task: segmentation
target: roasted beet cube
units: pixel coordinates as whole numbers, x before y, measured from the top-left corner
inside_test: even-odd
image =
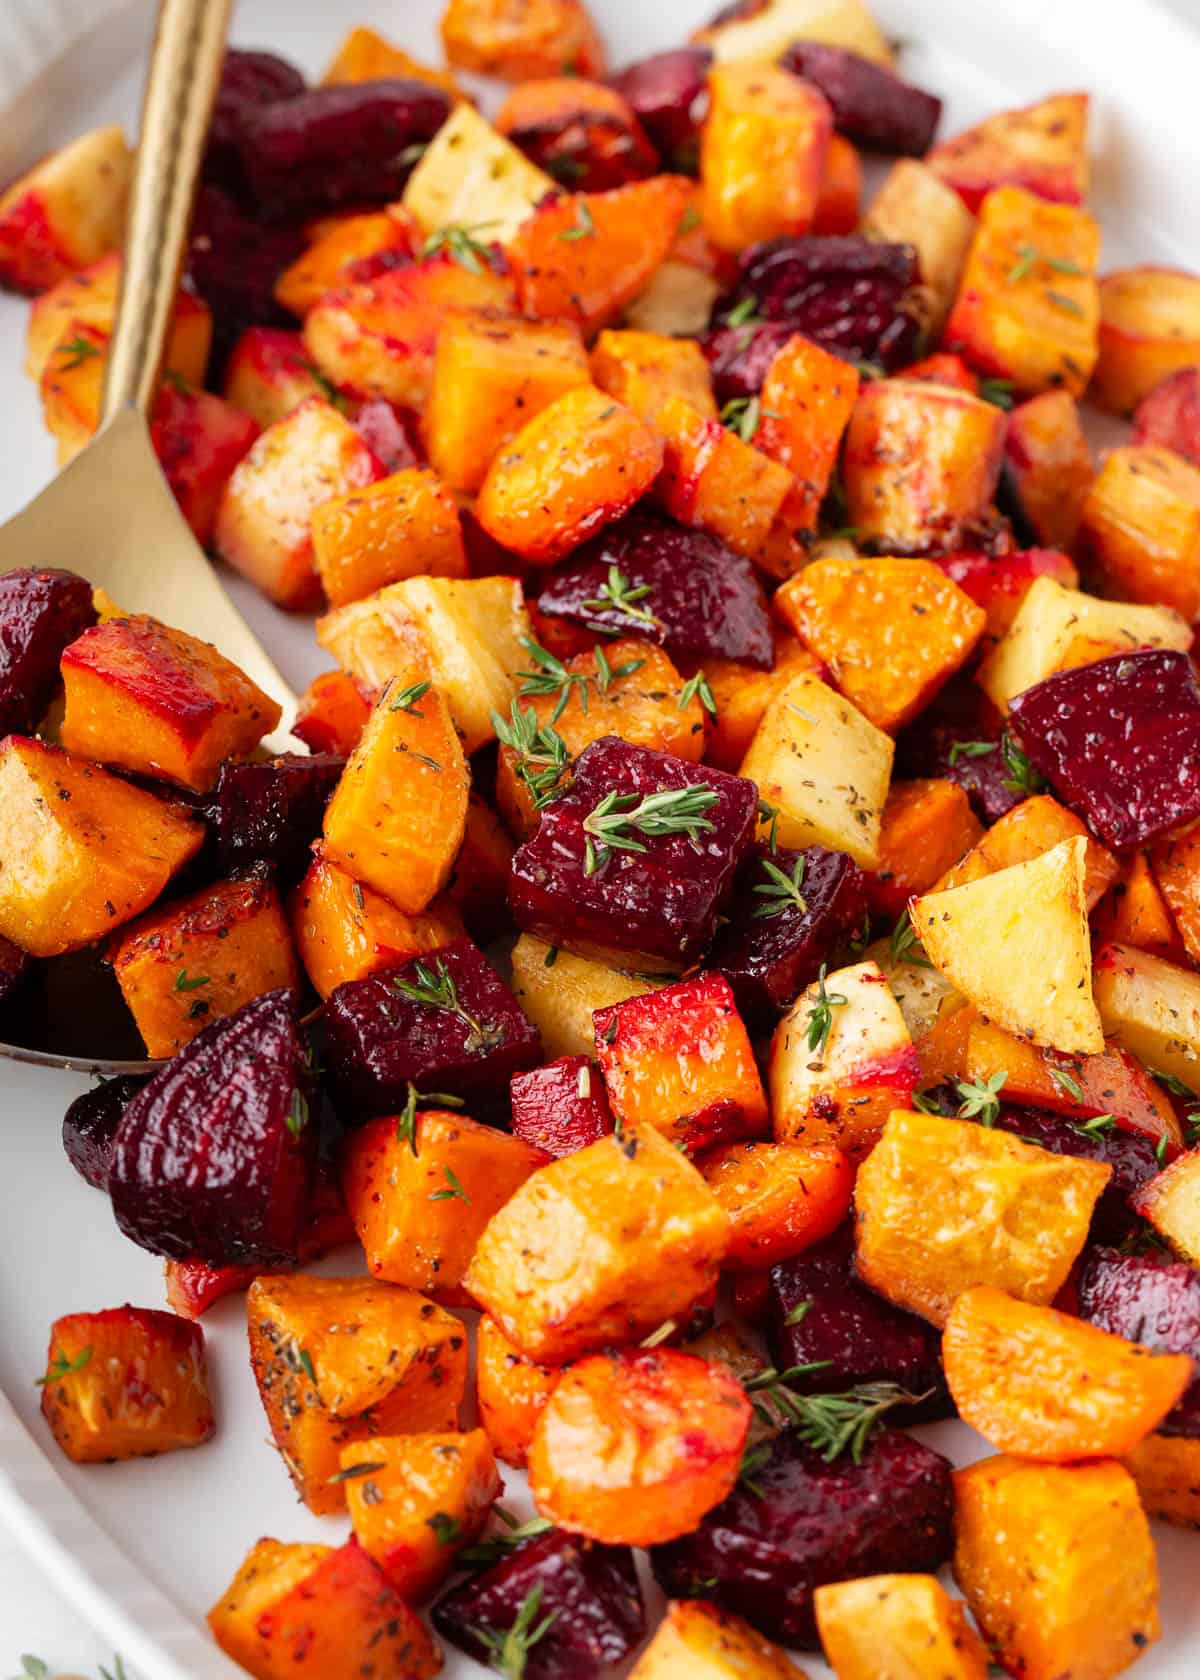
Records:
[[[541,1588],[534,1625],[554,1617],[544,1636],[528,1649],[523,1680],[591,1680],[623,1660],[643,1637],[646,1619],[632,1553],[628,1548],[596,1545],[554,1528],[521,1544],[489,1568],[452,1589],[434,1606],[431,1619],[436,1630],[458,1648],[486,1664],[492,1645],[479,1632],[502,1637],[512,1627],[532,1591]]]
[[[33,734],[59,687],[59,663],[64,649],[97,620],[89,582],[67,570],[20,568],[0,575],[0,738],[11,733]]]
[[[310,843],[320,834],[324,810],[346,761],[333,753],[308,756],[286,755],[270,760],[223,765],[209,811],[221,873],[227,874],[257,862],[270,863],[283,887],[294,885],[304,873],[310,860]]]
[[[415,162],[414,148],[431,139],[451,112],[449,96],[429,83],[398,78],[322,86],[287,101],[262,107],[245,117],[240,138],[241,155],[249,187],[260,213],[270,220],[284,221],[349,205],[381,203],[398,197]]]
[[[1170,650],[1144,650],[1115,656],[1054,674],[1020,694],[1011,702],[1010,719],[1027,754],[1061,799],[1079,814],[1102,842],[1117,850],[1139,846],[1200,816],[1200,690],[1188,654]]]
[[[740,873],[728,911],[728,920],[716,938],[709,964],[727,976],[742,1014],[755,1023],[769,1024],[813,981],[838,942],[853,929],[861,926],[866,910],[866,884],[861,870],[846,854],[816,846],[800,851],[781,848],[773,853],[763,845],[754,847]],[[781,886],[774,869],[797,885],[798,898]]]
[[[1139,403],[1134,415],[1134,445],[1155,445],[1171,449],[1195,465],[1200,466],[1200,367],[1188,367],[1181,369],[1164,380]]]
[[[700,46],[688,46],[657,53],[634,63],[612,78],[610,84],[624,97],[662,157],[665,169],[673,172],[695,174],[697,170],[699,130],[707,99],[707,76],[713,58],[710,49]]]
[[[731,401],[756,395],[760,392],[768,370],[776,355],[796,334],[795,329],[785,322],[716,327],[708,332],[702,340],[702,347],[709,363],[716,400],[723,405]]]
[[[773,645],[764,595],[750,562],[707,532],[685,529],[663,517],[637,510],[576,549],[572,555],[549,570],[536,602],[540,613],[570,620],[596,632],[639,636],[659,643],[676,661],[722,656],[768,670],[773,662]]]
[[[246,117],[263,106],[304,93],[307,84],[302,73],[284,59],[267,52],[230,49],[226,54],[209,130],[207,149],[203,164],[203,178],[237,194],[244,190],[239,143]]]
[[[67,1109],[63,1123],[63,1145],[68,1158],[86,1182],[98,1189],[106,1189],[115,1135],[129,1103],[146,1083],[146,1078],[133,1075],[123,1075],[105,1080],[76,1099]]]
[[[129,1103],[115,1135],[108,1184],[118,1225],[129,1238],[151,1252],[177,1259],[201,1258],[213,1265],[296,1260],[306,1214],[317,1140],[312,1113],[312,1076],[298,1026],[295,996],[281,990],[267,993],[207,1027],[169,1061]]]
[[[576,763],[574,785],[545,808],[538,831],[514,854],[509,897],[517,925],[547,942],[609,964],[655,973],[686,970],[706,952],[731,892],[736,873],[752,841],[758,805],[757,789],[751,781],[607,736],[587,747]],[[665,810],[679,827],[662,833],[657,813]],[[606,833],[635,845],[637,850],[605,844]]]
[[[832,352],[891,371],[914,359],[920,335],[918,319],[906,309],[906,298],[920,277],[915,250],[911,246],[871,241],[857,235],[788,237],[762,242],[741,255],[738,281],[714,305],[712,326],[727,326],[731,313],[750,311],[768,322],[784,322]]]
[[[925,1419],[952,1414],[942,1366],[939,1331],[927,1322],[892,1305],[854,1277],[852,1243],[848,1227],[800,1254],[777,1264],[770,1273],[768,1333],[773,1363],[780,1369],[827,1361],[825,1368],[790,1380],[789,1386],[802,1393],[834,1392],[864,1382],[891,1381],[924,1400],[896,1416]]]
[[[1126,1340],[1193,1357],[1200,1372],[1200,1269],[1156,1254],[1127,1254],[1112,1248],[1096,1247],[1086,1251],[1078,1282],[1078,1308],[1080,1317]],[[1200,1376],[1196,1377],[1158,1429],[1163,1434],[1200,1438]]]
[[[1062,1115],[1044,1110],[1003,1104],[995,1121],[996,1128],[1006,1130],[1053,1153],[1076,1156],[1111,1164],[1112,1176],[1095,1207],[1092,1230],[1100,1239],[1120,1240],[1141,1224],[1130,1204],[1136,1191],[1162,1170],[1154,1138],[1141,1131],[1130,1129],[1108,1115],[1095,1120],[1071,1120]]]
[[[572,1055],[513,1077],[511,1084],[512,1130],[516,1136],[558,1158],[590,1145],[615,1129],[601,1072],[588,1057]]]
[[[13,996],[29,969],[31,958],[8,939],[0,937],[0,1006],[2,1006]]]
[[[782,57],[781,66],[817,86],[832,107],[835,127],[859,145],[901,155],[922,157],[931,145],[942,110],[942,100],[906,82],[882,66],[844,48],[811,41],[794,42]]]
[[[423,1090],[463,1096],[505,1086],[513,1073],[534,1066],[541,1058],[541,1041],[511,992],[471,941],[464,938],[425,956],[337,987],[327,1001],[328,1065],[342,1106],[358,1119],[404,1110],[410,1082]]]
[[[1013,782],[1012,773],[1001,748],[1003,725],[1000,715],[971,680],[952,681],[927,710],[897,738],[895,773],[897,778],[935,777],[951,779],[964,789],[977,816],[989,827],[1027,796]]]
[[[205,185],[197,195],[188,248],[187,271],[195,290],[209,306],[213,319],[213,346],[207,378],[219,388],[227,358],[244,331],[253,326],[295,327],[293,319],[274,299],[274,284],[280,273],[300,255],[306,244],[302,231],[294,227],[266,228],[245,214],[229,195],[214,185]]]
[[[847,1453],[830,1462],[790,1432],[776,1438],[767,1462],[753,1473],[753,1489],[743,1482],[686,1537],[651,1550],[654,1577],[671,1597],[703,1596],[744,1617],[767,1636],[788,1645],[819,1649],[813,1610],[813,1591],[824,1583],[884,1572],[934,1572],[952,1552],[953,1494],[949,1461],[901,1431],[880,1427],[870,1437],[858,1463]]]

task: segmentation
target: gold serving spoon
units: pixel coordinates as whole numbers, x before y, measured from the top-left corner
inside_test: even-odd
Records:
[[[197,179],[221,69],[232,0],[161,0],[142,111],[141,131],[130,200],[121,283],[98,435],[30,505],[0,529],[0,573],[24,566],[66,567],[100,587],[125,611],[149,613],[212,643],[284,707],[284,725],[263,744],[273,752],[297,746],[287,733],[296,701],[276,666],[231,601],[176,505],[151,445],[147,416],[155,396],[174,305]],[[96,1042],[107,1049],[107,1026],[78,1019],[88,1011],[85,955],[41,963],[43,1003],[15,1009],[9,1030],[29,1039],[27,1045],[0,1043],[0,1054],[62,1067],[83,1067],[103,1072],[129,1071],[157,1064],[90,1053]],[[65,1032],[91,1026],[82,1053],[55,1049],[56,1013]]]

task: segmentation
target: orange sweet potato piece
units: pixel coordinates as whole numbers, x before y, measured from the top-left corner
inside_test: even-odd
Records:
[[[848,1158],[837,1149],[812,1149],[793,1144],[750,1142],[722,1147],[705,1156],[699,1164],[707,1183],[730,1217],[732,1236],[725,1263],[735,1270],[763,1270],[811,1246],[838,1226],[849,1211],[854,1174]]]
[[[407,915],[420,915],[447,884],[465,831],[469,784],[467,764],[445,700],[436,689],[419,684],[407,689],[384,690],[327,806],[324,821],[324,854],[355,878],[373,887]]]
[[[204,840],[204,826],[192,814],[63,751],[29,737],[10,735],[0,745],[0,934],[34,956],[50,957],[97,941],[153,904],[172,876],[196,855]]]
[[[87,132],[43,159],[0,193],[0,286],[29,294],[42,293],[87,264],[93,263],[120,245],[133,158],[120,126],[112,125]]]
[[[1193,1147],[1180,1155],[1152,1179],[1138,1188],[1131,1204],[1178,1253],[1194,1265],[1200,1263],[1200,1148]]]
[[[76,1313],[57,1319],[51,1327],[46,1370],[41,1380],[41,1410],[61,1450],[76,1463],[109,1462],[152,1455],[202,1444],[214,1434],[215,1420],[207,1380],[203,1331],[198,1326],[167,1312],[126,1306],[93,1313]]]
[[[72,320],[61,339],[52,346],[39,380],[39,391],[45,428],[57,441],[57,465],[64,466],[87,445],[98,427],[106,371],[109,340],[108,332],[83,322]]]
[[[336,1550],[320,1545],[283,1545],[271,1539],[260,1540],[251,1550],[223,1598],[210,1611],[207,1619],[217,1645],[258,1680],[336,1680],[347,1673],[368,1674],[375,1680],[432,1680],[441,1667],[442,1657],[425,1626],[354,1537]]]
[[[686,1353],[661,1348],[627,1349],[583,1359],[564,1373],[539,1416],[529,1456],[530,1487],[539,1511],[558,1526],[601,1543],[645,1546],[672,1540],[693,1530],[704,1515],[730,1493],[736,1481],[751,1417],[751,1405],[740,1382],[726,1368]]]
[[[960,1416],[1000,1451],[1051,1463],[1123,1456],[1154,1430],[1191,1382],[1191,1358],[1135,1344],[1060,1311],[1017,1300],[992,1287],[975,1287],[962,1293],[951,1308],[943,1336],[943,1356],[948,1386]]]
[[[970,210],[978,210],[986,195],[998,186],[1016,184],[1046,200],[1077,206],[1085,202],[1088,188],[1087,126],[1089,101],[1087,94],[1058,94],[1027,107],[995,114],[968,130],[935,146],[926,157],[926,165],[958,192]]]
[[[410,467],[366,487],[328,501],[312,511],[311,526],[314,562],[328,601],[335,607],[364,597],[398,580],[417,575],[464,577],[468,571],[457,505],[430,470]]]
[[[596,1053],[614,1113],[625,1126],[653,1126],[691,1153],[713,1142],[762,1135],[768,1124],[766,1098],[749,1039],[726,978],[708,972],[595,1012]]]
[[[820,201],[833,125],[831,109],[821,92],[778,66],[748,63],[721,64],[709,74],[709,109],[700,142],[701,212],[706,233],[722,249],[735,253],[761,240],[806,234],[810,229]]]
[[[60,734],[66,750],[204,792],[211,788],[225,759],[248,755],[280,721],[281,707],[213,646],[147,616],[111,617],[87,630],[65,649],[61,663],[67,703]]]
[[[312,680],[300,698],[293,730],[314,753],[331,752],[348,757],[357,745],[371,713],[371,703],[355,679],[345,672],[338,670],[320,674]]]
[[[1151,445],[1131,445],[1110,450],[1083,501],[1078,532],[1082,549],[1113,595],[1121,599],[1173,607],[1190,621],[1200,614],[1200,471],[1172,450]]]
[[[937,1676],[937,1680],[988,1680],[989,1652],[968,1619],[962,1602],[951,1597],[933,1575],[884,1574],[818,1586],[814,1594],[814,1608],[822,1647],[839,1680],[879,1680],[879,1676]]]
[[[1149,853],[1154,878],[1169,913],[1168,919],[1177,929],[1188,958],[1194,963],[1200,962],[1200,831],[1192,829],[1175,838],[1158,841]]]
[[[1140,849],[1124,861],[1116,880],[1097,907],[1092,920],[1094,936],[1103,944],[1124,943],[1179,963],[1184,958],[1184,946],[1149,853]],[[1165,841],[1163,856],[1168,859],[1174,843]],[[1186,851],[1186,840],[1181,845]]]
[[[359,1544],[374,1559],[405,1602],[417,1602],[438,1587],[454,1566],[456,1550],[478,1538],[502,1486],[490,1441],[481,1428],[465,1433],[447,1432],[373,1438],[342,1450],[341,1468],[352,1525]]]
[[[48,358],[76,322],[96,330],[106,340],[115,323],[117,294],[121,275],[121,255],[114,251],[65,278],[34,301],[29,314],[25,370],[35,383],[40,382]],[[208,306],[197,295],[181,289],[178,293],[164,362],[165,368],[196,388],[203,385],[212,335],[212,318]]]
[[[892,783],[884,809],[879,845],[880,867],[867,878],[870,908],[893,919],[903,911],[910,897],[928,892],[985,834],[963,789],[956,783],[935,777]]]
[[[863,165],[859,152],[852,143],[842,135],[835,133],[830,136],[824,174],[811,228],[812,234],[822,236],[853,234],[860,222],[863,181]]]
[[[440,22],[442,41],[449,64],[512,82],[563,74],[593,77],[602,75],[605,68],[604,51],[594,24],[581,0],[480,0],[449,0]]]
[[[493,461],[482,484],[475,510],[480,525],[497,543],[535,564],[550,564],[633,506],[656,479],[663,460],[662,444],[655,432],[631,411],[588,384],[566,392],[527,423]]]
[[[470,796],[463,841],[445,897],[457,910],[477,943],[486,944],[508,928],[507,889],[514,848],[511,838],[497,815],[477,793]]]
[[[476,1359],[476,1396],[480,1421],[498,1457],[512,1466],[524,1467],[538,1418],[562,1373],[557,1368],[540,1364],[525,1357],[488,1315],[482,1315],[479,1322]]]
[[[654,332],[605,329],[599,336],[589,358],[593,383],[653,425],[671,397],[681,397],[706,418],[716,418],[717,410],[707,361],[697,342]]]
[[[896,377],[907,380],[919,380],[941,385],[948,385],[975,395],[979,394],[979,380],[959,355],[945,352],[936,352],[897,371]]]
[[[1084,432],[1075,398],[1067,390],[1051,389],[1019,405],[1010,415],[1004,443],[1004,472],[1018,498],[1023,516],[1032,526],[1038,541],[1051,549],[1072,549],[1078,532],[1084,501],[1096,475],[1089,442]],[[1073,587],[1071,579],[1061,579]]]
[[[317,238],[278,278],[273,289],[277,303],[301,319],[328,291],[401,265],[416,256],[422,238],[414,219],[399,205],[384,210],[343,217]]]
[[[939,1013],[936,1021],[913,1041],[919,1064],[919,1076],[916,1082],[916,1089],[925,1090],[933,1086],[966,1077],[966,1059],[970,1027],[979,1014],[973,1005],[964,1004]]]
[[[741,553],[754,557],[762,548],[794,483],[790,471],[714,418],[707,417],[682,397],[671,397],[659,411],[654,424],[665,441],[662,471],[654,494],[662,505],[679,523],[707,530]]]
[[[756,448],[791,471],[793,481],[778,516],[795,545],[794,562],[788,570],[777,568],[781,576],[805,563],[806,545],[816,533],[819,510],[836,463],[842,440],[859,392],[860,377],[856,368],[799,334],[780,349],[769,366],[762,386],[760,423],[753,439]]]
[[[1116,878],[1119,866],[1116,857],[1093,838],[1078,818],[1049,795],[1035,795],[1021,801],[995,823],[963,858],[946,872],[937,883],[939,890],[947,890],[1041,856],[1066,840],[1081,836],[1087,840],[1085,859],[1085,895],[1089,911],[1095,907]]]
[[[1105,407],[1118,414],[1127,415],[1164,380],[1183,368],[1194,368],[1200,361],[1200,275],[1173,268],[1142,265],[1105,275],[1099,285],[1100,314],[1099,353],[1093,384],[1094,397]]]
[[[417,915],[406,915],[375,890],[359,882],[319,851],[290,902],[290,918],[298,955],[314,988],[325,999],[337,986],[441,948],[462,936],[465,931],[458,911],[443,895]]]
[[[797,638],[776,628],[774,635],[774,669],[760,672],[734,660],[710,658],[703,667],[716,705],[716,717],[712,719],[704,759],[720,768],[737,772],[772,699],[802,670],[820,674],[822,664]]]
[[[1192,1438],[1152,1434],[1134,1448],[1125,1461],[1125,1466],[1135,1481],[1140,1501],[1148,1516],[1185,1528],[1200,1529],[1200,1441]]]
[[[691,184],[683,176],[661,175],[604,192],[561,195],[545,200],[522,225],[507,251],[519,277],[521,305],[525,313],[541,319],[574,320],[588,338],[614,318],[643,290],[669,254],[677,225],[691,197]]]
[[[373,1436],[456,1428],[467,1375],[466,1331],[461,1321],[415,1292],[360,1278],[261,1276],[250,1285],[247,1302],[251,1363],[272,1434],[302,1500],[317,1515],[345,1509],[345,1486],[336,1479],[344,1446]]]
[[[392,44],[372,28],[357,25],[347,33],[322,77],[322,84],[355,84],[365,81],[395,78],[418,80],[440,88],[456,101],[465,97],[458,83],[449,72],[427,66]]]
[[[892,733],[919,713],[940,686],[963,664],[982,635],[987,615],[931,561],[889,558],[852,560],[818,560],[781,588],[774,599],[777,610],[810,650],[828,666],[838,687],[876,727]]]
[[[700,1598],[667,1603],[666,1614],[629,1675],[629,1680],[804,1680],[804,1673],[776,1646],[740,1618]]]

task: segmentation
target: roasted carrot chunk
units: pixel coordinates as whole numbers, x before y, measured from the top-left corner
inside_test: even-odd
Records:
[[[1100,283],[1100,350],[1093,389],[1096,400],[1113,412],[1128,415],[1166,379],[1180,370],[1195,368],[1200,350],[1200,276],[1183,270],[1145,264],[1106,275]]]
[[[895,918],[903,909],[911,896],[928,891],[985,836],[962,787],[946,779],[923,778],[892,784],[884,809],[880,835],[878,870],[868,877],[869,902],[873,911]]]
[[[537,1420],[562,1371],[526,1358],[489,1317],[483,1314],[479,1321],[476,1360],[476,1396],[480,1421],[499,1459],[518,1467],[525,1465]]]
[[[299,957],[315,989],[324,999],[339,985],[441,948],[464,935],[462,921],[455,906],[443,895],[417,915],[408,916],[372,888],[354,880],[346,871],[319,853],[297,889],[290,904],[291,924]]]
[[[781,576],[801,567],[806,556],[805,544],[816,534],[818,513],[836,463],[842,438],[858,397],[860,379],[857,370],[798,333],[779,350],[767,370],[761,394],[761,418],[753,439],[756,448],[788,469],[794,478],[778,515],[794,545],[794,566],[778,569]]]
[[[666,511],[682,524],[709,531],[741,554],[758,555],[794,483],[790,471],[682,397],[671,397],[658,412],[654,423],[664,440],[662,472],[654,492]]]
[[[416,468],[402,470],[370,486],[324,503],[311,515],[314,562],[328,601],[334,606],[359,599],[403,578],[420,575],[465,577],[467,567],[457,506],[430,471]]]
[[[419,228],[401,205],[386,210],[342,217],[321,234],[279,277],[273,289],[277,303],[301,318],[328,292],[340,286],[368,276],[377,261],[381,271],[415,257],[420,240]]]
[[[587,8],[577,0],[479,0],[450,0],[441,18],[440,33],[449,64],[512,81],[564,74],[593,77],[603,74],[605,67],[603,48]]]
[[[508,929],[507,888],[514,848],[510,837],[495,811],[477,793],[471,793],[463,841],[445,897],[457,910],[476,943],[485,945]]]
[[[1101,944],[1124,943],[1178,963],[1184,955],[1184,944],[1150,856],[1145,850],[1138,850],[1124,861],[1115,880],[1095,910],[1092,921],[1094,935]],[[1164,873],[1172,871],[1171,854],[1173,842],[1165,842]],[[1186,851],[1186,837],[1180,845]]]
[[[341,670],[319,674],[308,686],[300,698],[293,730],[309,747],[312,753],[330,752],[348,757],[357,745],[370,715],[371,703],[353,677]]]
[[[707,1183],[730,1217],[732,1234],[725,1264],[739,1270],[765,1269],[811,1246],[836,1228],[849,1211],[854,1174],[848,1158],[836,1149],[812,1149],[793,1144],[750,1142],[717,1149],[699,1163]]]
[[[989,1652],[967,1619],[962,1602],[952,1598],[933,1575],[882,1574],[818,1586],[814,1594],[814,1607],[821,1644],[839,1680],[879,1680],[883,1676],[912,1677],[937,1676],[937,1680],[988,1680]]]

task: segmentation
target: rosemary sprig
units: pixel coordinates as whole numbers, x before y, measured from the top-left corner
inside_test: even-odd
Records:
[[[666,789],[647,795],[607,793],[581,824],[585,835],[585,874],[591,876],[604,866],[614,850],[644,852],[648,849],[635,835],[641,834],[649,838],[680,833],[694,841],[700,834],[712,831],[714,825],[705,814],[719,799],[719,795],[704,783],[677,789]]]
[[[649,584],[632,587],[616,564],[609,566],[607,581],[600,586],[597,596],[583,601],[581,605],[583,609],[594,611],[614,610],[632,619],[649,625],[656,629],[662,629],[660,620],[645,608],[638,605],[651,592]]]
[[[753,1401],[755,1413],[764,1424],[776,1425],[781,1412],[790,1428],[829,1463],[848,1452],[855,1463],[859,1463],[871,1431],[888,1411],[900,1405],[916,1404],[928,1396],[915,1395],[892,1382],[883,1381],[858,1384],[846,1390],[825,1394],[807,1395],[796,1393],[788,1386],[796,1377],[829,1367],[830,1361],[821,1361],[780,1371],[770,1366],[745,1382],[746,1393],[765,1397]],[[763,1459],[753,1467],[761,1470]]]
[[[818,1056],[822,1056],[826,1049],[832,1028],[832,1012],[834,1007],[847,1005],[848,999],[844,994],[827,992],[825,982],[827,964],[822,963],[819,970],[816,996],[809,1008],[808,1016],[807,1039],[808,1048]]]
[[[93,1350],[90,1345],[83,1349],[72,1359],[60,1348],[55,1349],[54,1356],[45,1375],[36,1379],[36,1386],[44,1386],[59,1380],[69,1374],[77,1372],[85,1368],[91,1359]]]
[[[450,224],[430,235],[421,247],[420,256],[424,259],[446,252],[458,265],[477,275],[496,267],[496,258],[491,246],[473,237],[481,230],[496,225],[494,220],[471,224]]]
[[[755,1497],[761,1499],[763,1495],[763,1490],[757,1479],[758,1474],[770,1459],[772,1451],[772,1442],[764,1440],[745,1448],[741,1462],[738,1478]]]
[[[1105,1135],[1114,1129],[1117,1123],[1114,1114],[1102,1114],[1083,1121],[1070,1121],[1071,1127],[1082,1134],[1095,1137]]]
[[[546,1532],[553,1526],[547,1518],[535,1517],[522,1523],[502,1506],[495,1506],[495,1515],[505,1524],[507,1532],[487,1537],[465,1549],[459,1555],[458,1562],[473,1567],[488,1567],[526,1540]]]
[[[426,1520],[426,1525],[431,1528],[439,1545],[448,1547],[456,1545],[462,1538],[461,1522],[449,1513],[443,1511],[439,1511]]]
[[[513,700],[508,721],[494,710],[490,719],[500,742],[511,749],[517,757],[516,774],[529,790],[535,809],[541,811],[560,790],[560,783],[568,768],[569,758],[565,742],[551,724],[539,725],[533,706],[522,708],[518,700]]]
[[[764,901],[753,910],[753,919],[766,919],[776,917],[789,908],[797,908],[802,914],[807,913],[808,905],[800,890],[805,874],[805,858],[800,854],[789,875],[769,858],[762,858],[762,869],[767,878],[753,887],[752,892],[763,897]]]
[[[458,996],[456,984],[443,958],[438,957],[434,968],[422,960],[414,962],[415,982],[393,978],[392,990],[410,1002],[455,1016],[469,1030],[464,1048],[468,1054],[493,1047],[502,1040],[503,1030],[494,1024],[484,1024],[466,1008]]]
[[[999,1093],[1006,1083],[1007,1075],[1003,1070],[981,1083],[974,1083],[958,1080],[953,1083],[961,1099],[957,1117],[964,1119],[977,1119],[984,1127],[992,1127],[999,1115],[1000,1108]]]
[[[477,1626],[472,1630],[487,1650],[489,1665],[507,1680],[524,1680],[529,1653],[546,1634],[557,1618],[559,1612],[553,1611],[538,1620],[544,1590],[543,1583],[538,1582],[527,1593],[510,1628],[505,1632]]]
[[[1026,278],[1038,264],[1042,264],[1053,272],[1067,275],[1080,276],[1084,274],[1084,269],[1071,260],[1051,256],[1032,243],[1024,242],[1016,247],[1016,259],[1007,273],[1006,284],[1013,285]]]

